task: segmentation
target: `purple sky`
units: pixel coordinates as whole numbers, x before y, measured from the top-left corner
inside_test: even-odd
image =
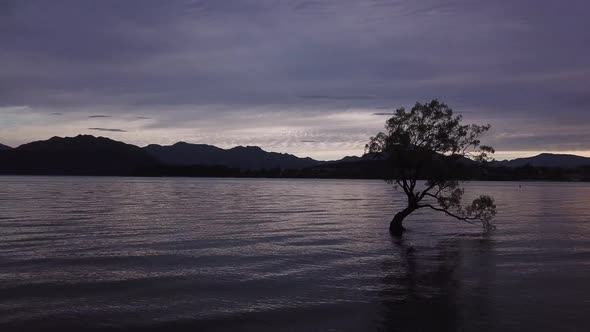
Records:
[[[588,0],[434,1],[327,0],[323,1],[273,0],[124,0],[0,0],[0,142],[14,146],[33,140],[89,133],[140,145],[151,143],[169,144],[180,140],[226,147],[237,145],[259,145],[265,149],[324,159],[361,154],[368,137],[381,129],[388,112],[397,107],[437,98],[449,104],[469,122],[491,123],[494,129],[485,140],[498,150],[497,158],[524,156],[543,151],[564,151],[590,156],[590,20],[586,19],[590,8]]]

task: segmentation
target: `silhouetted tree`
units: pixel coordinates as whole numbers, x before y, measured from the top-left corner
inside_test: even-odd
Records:
[[[493,197],[485,195],[478,196],[469,206],[463,207],[461,203],[464,191],[459,180],[462,171],[467,165],[489,161],[494,150],[492,147],[480,145],[480,139],[489,129],[491,125],[463,125],[461,115],[454,116],[452,110],[445,104],[435,100],[425,104],[417,103],[409,112],[403,108],[397,109],[393,116],[386,121],[385,132],[378,133],[366,146],[366,152],[380,156],[388,161],[390,173],[387,182],[402,189],[407,197],[407,207],[396,214],[390,224],[390,232],[395,235],[401,234],[405,229],[402,224],[403,220],[414,211],[423,208],[427,208],[445,213],[449,216],[471,223],[481,223],[486,230],[492,228],[491,219],[496,215],[496,208]],[[418,188],[416,183],[421,180],[425,180],[424,187]]]

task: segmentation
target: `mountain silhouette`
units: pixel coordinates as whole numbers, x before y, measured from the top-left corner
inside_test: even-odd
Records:
[[[586,166],[590,166],[590,158],[581,156],[565,154],[559,154],[544,153],[531,157],[514,159],[494,162],[493,166],[516,167],[521,167],[527,165],[538,167],[555,167],[570,168]]]
[[[79,135],[75,137],[56,137],[43,141],[37,141],[12,148],[0,145],[0,174],[45,175],[109,175],[154,176],[291,177],[322,178],[385,178],[388,173],[392,171],[390,163],[382,156],[367,154],[360,157],[350,156],[334,161],[320,161],[309,158],[302,158],[289,154],[269,152],[254,146],[240,146],[229,149],[224,149],[210,145],[180,142],[170,146],[150,145],[143,148],[102,137],[87,135]],[[466,179],[516,180],[523,179],[577,180],[590,181],[590,158],[573,155],[555,154],[544,153],[533,157],[494,162],[490,165],[503,167],[490,167],[483,171],[475,161],[461,160],[457,167],[461,167],[460,177]],[[522,166],[528,165],[535,168],[522,170]]]
[[[89,135],[80,135],[75,137],[54,137],[44,141],[38,141],[22,145],[18,147],[0,152],[0,173],[7,174],[35,174],[58,175],[124,175],[133,174],[140,169],[160,166],[160,162],[137,146],[127,144],[102,137],[96,137]]]
[[[299,169],[313,166],[321,164],[323,162],[308,158],[300,158],[290,154],[263,151],[260,147],[252,146],[240,146],[228,149],[224,149],[210,145],[202,144],[192,144],[184,142],[179,142],[170,146],[163,146],[154,144],[144,147],[144,150],[165,164],[177,166],[206,165],[216,165],[242,169],[243,170],[254,170],[279,168],[284,169]]]

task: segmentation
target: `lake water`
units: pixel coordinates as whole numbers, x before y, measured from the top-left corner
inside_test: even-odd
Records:
[[[0,177],[0,330],[106,330],[261,331],[590,331],[590,184],[481,182],[466,184],[467,192],[488,193],[496,197],[499,212],[494,233],[485,236],[479,228],[427,211],[410,216],[404,225],[411,230],[400,240],[392,240],[387,231],[389,219],[404,203],[403,197],[382,181],[334,180],[54,177]]]

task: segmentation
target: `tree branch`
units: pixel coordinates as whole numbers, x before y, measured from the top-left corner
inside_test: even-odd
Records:
[[[436,195],[429,194],[429,191],[433,189],[437,184],[437,181],[433,181],[430,186],[423,190],[418,199],[418,203],[420,201],[428,194],[431,196],[436,198]]]
[[[433,210],[443,212],[449,216],[453,217],[459,220],[465,221],[468,223],[472,224],[476,224],[475,222],[471,222],[477,220],[482,220],[481,219],[474,217],[465,217],[459,216],[450,212],[446,209],[442,208],[438,208],[430,204],[425,204],[427,205],[419,205],[418,208],[422,208],[427,207],[433,209]]]

